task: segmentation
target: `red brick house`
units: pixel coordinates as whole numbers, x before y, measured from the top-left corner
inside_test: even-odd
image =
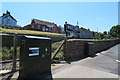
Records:
[[[29,24],[25,26],[24,25],[24,30],[29,30],[42,31],[48,32],[61,33],[61,28],[59,27],[54,23],[49,22],[35,19],[34,18],[31,22],[31,24]]]

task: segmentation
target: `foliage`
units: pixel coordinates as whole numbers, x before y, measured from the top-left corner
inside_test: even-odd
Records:
[[[119,37],[120,39],[120,25],[115,25],[117,26],[113,26],[110,30],[109,34],[113,37]]]
[[[106,35],[107,35],[107,31],[104,31],[103,34]]]
[[[54,55],[54,53],[59,46],[60,46],[61,42],[62,41],[54,43],[52,45],[52,55]],[[56,54],[56,58],[63,58],[63,53],[64,55],[63,48],[64,47],[62,47],[59,52],[57,56]]]
[[[100,39],[104,39],[105,38],[103,33],[98,34],[100,35]]]
[[[16,26],[14,26],[8,25],[0,24],[0,28],[8,29],[12,29],[16,30],[20,29]]]
[[[13,58],[13,47],[3,47],[2,50],[2,55],[0,55],[0,57],[4,60],[8,60]],[[19,46],[17,49],[17,58],[19,58],[19,53],[20,55],[19,51],[20,53],[19,49],[20,50]]]
[[[4,60],[8,60],[13,58],[13,47],[2,47],[2,55],[0,55],[0,57]],[[61,43],[62,42],[55,42],[57,43],[53,43],[52,46],[52,55],[54,55],[55,50],[58,48]],[[63,58],[63,46],[60,51],[59,50],[59,54],[55,57],[58,58]],[[17,47],[17,58],[19,58],[20,51],[20,47]]]
[[[104,33],[92,32],[93,34],[94,39],[101,40],[112,39],[112,38],[108,33],[107,35],[107,31],[102,32]]]
[[[95,37],[96,32],[92,31],[93,37]]]

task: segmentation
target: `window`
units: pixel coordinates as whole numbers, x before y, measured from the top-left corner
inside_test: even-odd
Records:
[[[54,31],[57,31],[55,30],[57,29],[53,28]]]
[[[38,25],[38,29],[40,29],[40,25]]]
[[[45,31],[45,27],[42,27],[42,31]]]
[[[54,27],[55,26],[49,25],[46,26],[50,27]]]
[[[6,24],[10,25],[10,19],[8,19],[8,23]]]
[[[32,25],[32,28],[34,28],[34,25]]]
[[[46,31],[48,31],[48,28],[46,28]]]

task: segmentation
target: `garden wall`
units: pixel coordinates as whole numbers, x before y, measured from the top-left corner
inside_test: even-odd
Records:
[[[110,40],[93,40],[95,41],[91,40],[87,40],[75,39],[70,39],[72,40],[68,40],[67,43],[67,47],[65,55],[66,60],[74,60],[82,58],[89,55],[94,55],[98,52],[105,50],[115,45],[120,43],[120,39]]]

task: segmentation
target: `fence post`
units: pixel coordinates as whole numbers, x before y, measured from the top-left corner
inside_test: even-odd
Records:
[[[16,60],[17,48],[17,34],[14,34],[13,43],[13,49],[14,47],[13,54],[13,64],[12,71],[16,71]]]
[[[62,42],[55,52],[56,53],[52,56],[51,60],[52,58],[52,62],[53,60],[56,56],[62,47],[65,41],[63,40]]]
[[[67,37],[65,37],[64,48],[64,57],[66,61],[67,59]]]

